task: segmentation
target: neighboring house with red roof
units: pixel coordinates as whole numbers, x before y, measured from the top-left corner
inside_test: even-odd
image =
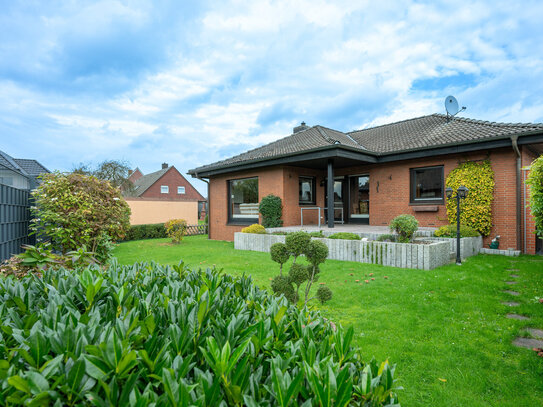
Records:
[[[526,173],[523,169],[543,152],[543,124],[498,123],[433,114],[408,120],[350,132],[343,132],[320,126],[309,127],[303,124],[294,128],[290,136],[224,160],[190,170],[189,174],[196,178],[209,180],[209,235],[211,239],[233,240],[234,234],[247,225],[259,222],[258,204],[265,195],[273,194],[282,198],[284,226],[300,225],[303,208],[332,208],[334,215],[326,220],[330,229],[338,219],[349,224],[388,225],[393,218],[401,214],[413,214],[418,220],[421,227],[437,227],[448,223],[445,202],[445,178],[462,161],[490,160],[495,176],[494,200],[492,204],[493,224],[490,235],[485,242],[497,235],[501,235],[500,248],[515,248],[531,254],[542,241],[534,236],[534,224],[528,209],[524,184]],[[304,222],[316,223],[318,210],[304,212]]]
[[[144,175],[139,168],[135,169],[129,177],[134,186],[133,190],[124,192],[125,198],[131,207],[133,214],[131,224],[156,223],[161,223],[174,218],[183,218],[190,224],[197,224],[199,211],[198,207],[200,202],[205,204],[206,200],[174,166],[164,163],[159,171]]]

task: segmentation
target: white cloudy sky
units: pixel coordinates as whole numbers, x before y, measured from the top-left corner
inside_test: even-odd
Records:
[[[443,100],[450,93],[469,109],[462,116],[493,121],[520,122],[543,122],[543,2],[539,1],[299,1],[178,1],[156,0],[114,1],[24,1],[0,0],[0,149],[17,158],[36,158],[51,170],[69,170],[79,163],[97,163],[106,159],[123,159],[147,173],[157,170],[164,161],[176,166],[181,172],[228,157],[288,135],[295,124],[304,121],[346,131],[444,111]],[[193,181],[200,191],[205,193],[205,183]]]

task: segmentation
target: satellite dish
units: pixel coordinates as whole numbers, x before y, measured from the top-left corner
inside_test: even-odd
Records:
[[[445,102],[445,107],[448,115],[455,116],[459,111],[459,106],[457,101],[455,97],[450,95],[446,97]]]

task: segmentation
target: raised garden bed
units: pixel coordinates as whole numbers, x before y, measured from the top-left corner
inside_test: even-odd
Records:
[[[388,242],[348,240],[320,238],[312,238],[321,240],[329,249],[329,259],[367,263],[403,268],[411,268],[429,270],[450,262],[450,242],[441,240],[431,241],[425,238],[426,242],[409,244]],[[280,242],[285,243],[286,236],[266,234],[252,234],[237,232],[234,238],[234,248],[240,250],[247,250],[265,252],[269,252],[271,245]]]

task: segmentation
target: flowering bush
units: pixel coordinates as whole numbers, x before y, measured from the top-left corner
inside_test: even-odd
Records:
[[[172,239],[172,243],[177,244],[181,242],[183,238],[186,233],[187,226],[187,222],[183,219],[172,219],[165,223],[164,228],[165,226],[167,236]]]
[[[42,179],[42,183],[32,194],[36,204],[31,208],[33,216],[31,227],[33,233],[38,235],[39,241],[49,240],[53,251],[63,254],[83,247],[92,252],[98,252],[107,257],[108,248],[103,246],[110,246],[109,240],[121,240],[129,226],[130,209],[122,197],[119,189],[114,187],[107,181],[100,180],[94,177],[80,174],[65,174],[56,172],[44,175]],[[108,259],[99,258],[100,263]]]

